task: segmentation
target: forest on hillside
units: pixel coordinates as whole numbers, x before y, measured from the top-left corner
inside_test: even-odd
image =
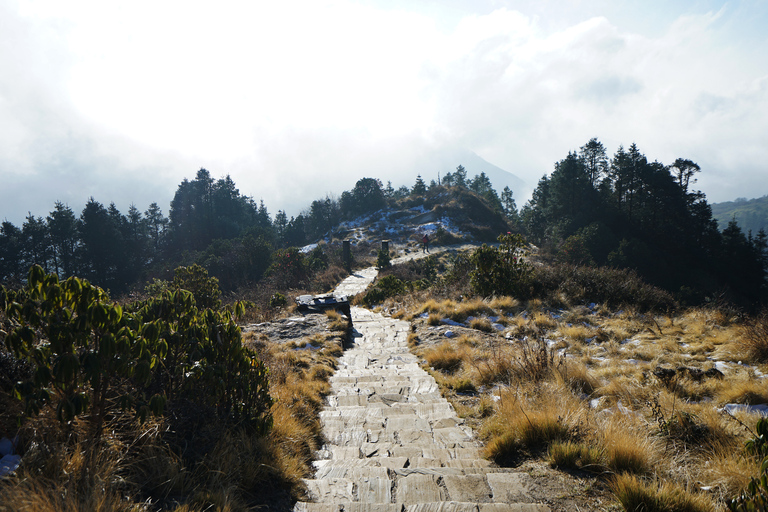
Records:
[[[739,198],[733,201],[718,203],[714,203],[712,206],[713,215],[721,228],[727,226],[730,221],[735,220],[742,229],[746,232],[758,233],[762,229],[768,229],[768,195],[762,197],[753,199]]]
[[[627,151],[621,146],[610,159],[602,143],[593,139],[555,164],[553,173],[542,177],[530,201],[519,211],[508,186],[499,195],[484,172],[470,179],[462,166],[429,184],[419,175],[412,187],[395,188],[374,178],[360,178],[354,188],[335,198],[328,196],[315,200],[297,216],[289,218],[281,209],[272,217],[263,201],[257,202],[240,192],[229,175],[215,180],[205,168],[179,184],[166,217],[158,204],[153,202],[144,213],[132,205],[125,215],[112,202],[107,206],[91,197],[79,215],[59,201],[45,218],[30,214],[20,228],[5,220],[0,227],[0,279],[6,283],[23,283],[30,265],[37,264],[61,277],[80,276],[119,295],[141,288],[154,278],[168,278],[175,267],[197,263],[218,279],[226,292],[253,285],[269,275],[276,261],[289,256],[320,267],[327,258],[321,247],[312,255],[303,255],[295,249],[328,236],[340,222],[399,204],[413,205],[431,198],[430,205],[447,190],[464,190],[505,219],[508,231],[520,233],[560,261],[572,264],[632,269],[649,282],[669,291],[686,304],[725,299],[750,308],[765,301],[768,263],[768,238],[764,230],[746,233],[733,221],[720,232],[704,194],[691,188],[700,169],[696,163],[680,158],[670,165],[648,160],[633,143]],[[474,221],[482,224],[484,213]]]

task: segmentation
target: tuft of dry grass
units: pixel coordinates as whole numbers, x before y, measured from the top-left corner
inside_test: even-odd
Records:
[[[729,379],[729,382],[718,389],[715,400],[720,404],[733,403],[751,405],[764,404],[768,404],[768,387],[762,379],[758,380],[743,377],[736,379]]]
[[[500,297],[494,297],[490,300],[489,305],[493,310],[499,311],[505,314],[509,314],[515,312],[520,308],[520,304],[519,300],[509,296],[502,296]]]
[[[741,335],[737,340],[737,344],[743,353],[747,355],[746,359],[755,363],[768,363],[768,308],[764,308],[759,315],[746,321],[742,331]]]
[[[467,356],[466,351],[449,342],[443,342],[438,345],[427,350],[424,354],[425,359],[430,366],[437,370],[449,373],[453,373],[461,368],[462,363]]]
[[[705,496],[689,492],[676,483],[666,482],[659,484],[647,484],[633,475],[625,474],[618,474],[608,483],[613,493],[621,505],[628,511],[661,512],[714,512],[715,508],[709,499]]]
[[[627,428],[623,421],[609,423],[610,426],[602,431],[601,441],[605,451],[605,463],[608,469],[615,473],[629,473],[641,475],[650,473],[655,463],[658,458],[652,442],[646,435],[636,434]]]
[[[585,343],[586,340],[594,336],[594,330],[583,325],[564,325],[559,328],[560,333],[569,341],[581,344]]]
[[[332,331],[341,331],[343,332],[347,330],[349,326],[349,321],[342,315],[338,311],[334,310],[326,310],[325,314],[330,321],[328,328]]]
[[[596,389],[600,386],[600,381],[592,375],[588,368],[584,364],[571,360],[563,360],[555,368],[554,374],[555,382],[562,384],[569,388],[574,392],[578,394],[592,395]]]
[[[568,391],[558,387],[548,386],[534,397],[526,397],[520,388],[516,393],[509,391],[503,392],[495,414],[485,424],[480,433],[488,440],[485,449],[486,456],[502,466],[514,465],[525,453],[529,456],[543,452],[554,442],[571,440],[578,428],[577,426],[583,413],[583,407]]]
[[[485,332],[493,332],[494,330],[493,326],[491,322],[488,318],[474,318],[469,322],[469,327],[473,329]]]
[[[559,441],[551,444],[548,450],[548,458],[551,466],[555,468],[564,469],[576,469],[599,473],[603,471],[605,467],[603,451],[600,447],[590,445],[578,442],[568,441]]]

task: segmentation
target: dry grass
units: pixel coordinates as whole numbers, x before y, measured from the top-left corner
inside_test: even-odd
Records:
[[[737,344],[740,349],[746,356],[746,360],[756,363],[768,363],[768,308],[765,308],[757,317],[748,320],[743,327],[742,334],[739,338]]]
[[[649,474],[660,459],[659,446],[649,436],[634,424],[632,416],[618,413],[612,416],[602,424],[598,434],[601,444],[604,448],[606,466],[612,473],[628,473],[640,475]]]
[[[570,326],[566,325],[560,327],[559,332],[569,341],[576,343],[584,343],[588,339],[594,337],[594,329],[581,325],[572,325]]]
[[[627,510],[718,510],[756,474],[755,462],[744,458],[742,450],[747,434],[738,423],[717,411],[724,403],[768,404],[768,384],[751,369],[731,363],[724,379],[701,375],[719,360],[736,362],[743,358],[743,327],[731,313],[705,309],[688,310],[679,315],[645,316],[629,309],[620,312],[576,306],[552,316],[540,301],[530,301],[524,306],[510,302],[503,312],[516,314],[505,318],[507,340],[478,333],[469,350],[458,356],[461,343],[454,341],[452,365],[459,369],[450,374],[437,373],[440,385],[452,390],[468,376],[480,393],[473,405],[459,405],[465,416],[473,419],[486,443],[486,456],[503,465],[516,465],[529,458],[544,458],[555,468],[590,471],[600,478],[614,478],[613,492]],[[679,371],[673,379],[664,382],[653,374],[659,366]],[[749,426],[756,420],[744,412],[736,416]],[[485,303],[498,313],[503,308],[495,299]],[[464,310],[458,302],[450,302],[451,311]],[[498,401],[491,400],[491,392],[502,396]],[[566,359],[556,354],[560,349],[569,355]],[[707,494],[696,491],[705,485]]]
[[[757,380],[744,375],[741,379],[734,379],[726,383],[722,383],[717,392],[715,399],[719,404],[734,403],[750,405],[763,404],[768,404],[768,387],[763,379]]]
[[[526,394],[522,388],[502,392],[497,408],[496,414],[489,418],[483,427],[481,434],[487,441],[485,450],[486,456],[501,465],[506,466],[514,465],[525,455],[529,456],[545,452],[553,442],[570,440],[577,430],[579,421],[583,414],[582,404],[565,389],[554,386],[544,386],[534,395]]]
[[[469,322],[469,327],[473,329],[485,332],[493,332],[494,330],[493,326],[491,322],[488,318],[474,318]]]
[[[466,350],[462,350],[451,342],[444,342],[427,350],[424,354],[425,359],[432,368],[449,373],[453,373],[462,367],[462,363],[467,356]]]
[[[330,322],[328,328],[332,331],[338,331],[342,332],[346,331],[349,326],[349,321],[336,310],[326,310],[325,314],[329,318]]]
[[[604,471],[605,465],[603,452],[601,448],[578,442],[568,441],[559,441],[551,444],[548,450],[548,458],[551,466],[560,469],[576,469],[599,473]]]
[[[691,493],[677,484],[670,482],[665,482],[658,484],[648,484],[633,475],[625,474],[618,474],[611,480],[610,485],[612,491],[621,505],[628,511],[661,512],[714,512],[715,508],[711,501],[707,496],[695,493]]]

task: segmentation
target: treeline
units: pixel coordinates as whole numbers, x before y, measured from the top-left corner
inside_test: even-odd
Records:
[[[223,290],[232,290],[242,285],[259,281],[276,260],[295,257],[284,253],[287,247],[300,247],[323,238],[343,220],[374,212],[401,199],[422,196],[439,184],[432,181],[428,186],[419,175],[413,187],[396,188],[372,178],[360,178],[352,190],[343,192],[338,199],[327,197],[313,201],[301,214],[290,218],[281,209],[272,217],[264,204],[240,193],[230,176],[214,179],[206,169],[200,169],[193,180],[185,179],[179,184],[166,217],[157,203],[152,203],[144,213],[132,205],[124,215],[113,203],[106,206],[91,197],[79,215],[59,201],[45,218],[29,214],[20,228],[5,220],[0,227],[0,281],[17,284],[25,279],[30,266],[38,264],[47,272],[54,272],[62,278],[73,276],[84,277],[118,295],[153,277],[166,277],[179,265],[200,264],[219,280]],[[460,166],[454,174],[449,173],[443,181],[475,191],[502,210],[502,200],[497,196],[485,173],[468,180],[464,168]],[[515,209],[510,190],[506,189],[506,206]],[[312,256],[312,265],[321,265],[325,258],[319,254]]]
[[[768,263],[768,237],[764,231],[746,233],[733,221],[720,233],[704,194],[691,188],[701,167],[688,159],[678,159],[670,166],[647,159],[633,143],[627,151],[621,146],[610,160],[603,145],[596,138],[592,140],[554,165],[556,170],[540,180],[531,200],[520,212],[522,229],[533,242],[549,247],[561,259],[572,263],[635,269],[646,280],[672,292],[685,301],[698,302],[723,298],[748,306],[765,300]]]
[[[734,221],[720,232],[704,194],[692,189],[700,166],[690,160],[677,159],[671,166],[647,159],[634,144],[626,151],[622,146],[610,159],[599,140],[594,139],[555,164],[554,171],[541,179],[530,201],[518,212],[511,190],[506,186],[499,195],[484,172],[470,179],[462,166],[428,183],[419,175],[412,186],[396,188],[373,178],[363,178],[337,198],[315,199],[302,213],[290,218],[281,209],[272,217],[264,204],[240,193],[230,176],[214,180],[206,169],[199,169],[194,179],[181,181],[170,205],[168,218],[155,202],[143,213],[132,205],[124,216],[112,203],[107,207],[91,198],[78,217],[69,207],[58,202],[46,218],[29,215],[20,228],[7,221],[0,226],[0,281],[23,281],[30,266],[35,263],[63,278],[76,274],[120,295],[154,277],[168,278],[174,267],[199,263],[220,280],[221,289],[228,291],[260,281],[279,261],[298,260],[304,266],[321,267],[328,259],[319,248],[303,262],[301,253],[287,248],[300,247],[333,234],[339,223],[398,203],[410,206],[422,203],[433,205],[447,189],[470,191],[474,201],[498,213],[510,231],[520,233],[562,261],[573,264],[632,269],[649,282],[672,292],[678,299],[692,303],[723,298],[750,306],[766,300],[766,270],[768,266],[768,237],[764,231],[744,233]],[[306,280],[312,276],[306,272],[296,272]],[[474,222],[484,222],[482,214]]]

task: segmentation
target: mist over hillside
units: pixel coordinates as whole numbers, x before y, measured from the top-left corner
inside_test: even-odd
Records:
[[[735,220],[744,232],[751,232],[756,235],[761,229],[768,230],[768,195],[762,197],[753,199],[739,198],[733,201],[711,204],[713,216],[717,221],[718,225],[721,230],[726,228],[731,220]]]

